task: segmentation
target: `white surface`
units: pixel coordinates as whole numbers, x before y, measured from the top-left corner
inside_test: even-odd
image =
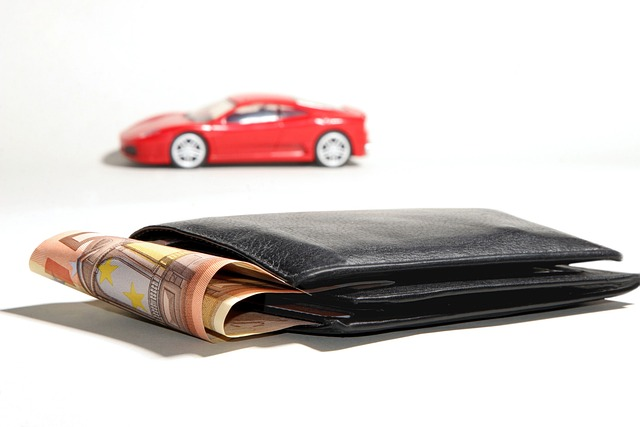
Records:
[[[640,13],[636,2],[443,2],[421,4],[400,1],[374,5],[367,2],[156,2],[0,1],[0,228],[4,266],[0,291],[0,426],[70,426],[239,424],[294,425],[638,425],[637,390],[640,380],[638,339],[639,291],[615,298],[612,302],[552,313],[355,338],[328,338],[283,334],[214,346],[131,318],[28,271],[27,259],[39,241],[67,229],[88,229],[123,236],[146,224],[203,216],[284,211],[418,207],[491,207],[609,246],[626,254],[624,262],[597,264],[606,269],[640,272],[637,191],[640,174]],[[158,112],[194,108],[232,93],[249,91],[285,93],[324,102],[353,105],[368,113],[371,154],[335,171],[309,166],[213,166],[191,171],[133,167],[117,155],[117,133],[134,121]]]

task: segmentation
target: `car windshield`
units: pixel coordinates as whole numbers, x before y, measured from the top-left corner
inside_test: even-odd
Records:
[[[195,111],[186,114],[190,120],[198,122],[206,122],[217,119],[221,117],[225,114],[233,109],[235,105],[230,99],[225,99]]]

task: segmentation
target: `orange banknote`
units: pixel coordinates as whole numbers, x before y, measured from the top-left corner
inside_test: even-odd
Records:
[[[157,323],[209,341],[224,337],[238,337],[275,331],[305,324],[309,322],[253,312],[233,312],[236,304],[254,295],[270,293],[301,293],[269,273],[250,263],[186,250],[164,245],[86,232],[67,232],[48,239],[36,248],[30,259],[30,268],[35,272]]]

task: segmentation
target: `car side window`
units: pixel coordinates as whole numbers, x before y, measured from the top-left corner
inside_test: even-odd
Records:
[[[278,110],[278,106],[270,104],[251,104],[244,106],[238,107],[232,114],[227,117],[227,122],[231,123],[246,124],[250,124],[274,122],[279,119]]]

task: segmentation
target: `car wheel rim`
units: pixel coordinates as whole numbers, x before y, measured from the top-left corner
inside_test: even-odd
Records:
[[[333,167],[341,166],[347,162],[349,158],[351,150],[349,141],[344,135],[338,132],[330,132],[323,136],[319,141],[317,147],[317,157],[320,163],[326,166]]]
[[[184,168],[191,168],[199,166],[204,161],[206,154],[206,147],[204,141],[198,136],[194,134],[184,134],[175,139],[171,149],[171,156],[174,163],[178,166]]]

